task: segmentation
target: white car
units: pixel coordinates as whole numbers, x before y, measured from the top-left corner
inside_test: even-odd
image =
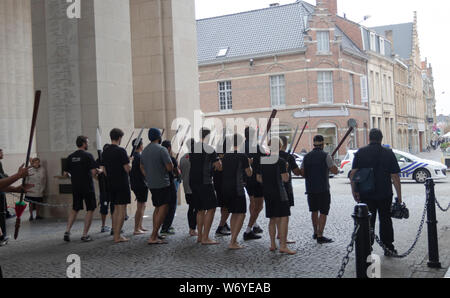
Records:
[[[447,176],[447,168],[444,164],[437,162],[423,159],[408,153],[393,149],[395,155],[399,164],[401,171],[400,178],[405,181],[409,180],[415,181],[418,183],[425,183],[426,179],[430,178],[437,180],[445,179]],[[349,150],[345,158],[341,163],[340,171],[340,175],[344,177],[349,177],[352,167],[354,156],[357,150]]]

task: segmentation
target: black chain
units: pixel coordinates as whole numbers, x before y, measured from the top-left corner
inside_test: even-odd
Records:
[[[387,248],[377,235],[375,235],[375,239],[378,244],[382,247],[382,249],[390,255],[390,257],[402,259],[410,255],[414,249],[417,244],[419,239],[420,239],[423,229],[427,212],[428,200],[428,198],[425,203],[425,206],[420,224],[417,235],[416,234],[415,240],[411,247],[404,253],[399,255],[399,254]],[[372,231],[370,232],[374,234],[374,230],[370,230]]]
[[[346,267],[348,264],[350,260],[350,255],[353,251],[354,250],[354,246],[356,239],[360,226],[361,225],[355,225],[355,227],[353,233],[351,237],[351,241],[346,250],[347,250],[346,256],[344,257],[342,262],[341,267],[337,276],[337,278],[342,278],[345,273]]]
[[[437,198],[435,199],[437,207],[441,210],[441,211],[446,212],[450,210],[450,202],[449,205],[448,204],[447,208],[443,208],[438,201]]]

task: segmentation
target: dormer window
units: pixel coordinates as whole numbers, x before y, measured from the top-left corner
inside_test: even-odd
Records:
[[[227,55],[229,48],[222,48],[224,49],[220,49],[218,52],[216,57],[218,58],[225,57]]]
[[[376,36],[374,32],[370,32],[370,50],[374,52],[376,52]]]
[[[385,39],[382,37],[380,37],[380,54],[384,56],[385,54]]]
[[[330,52],[330,36],[329,31],[318,31],[317,34],[317,52],[321,54],[325,54]]]

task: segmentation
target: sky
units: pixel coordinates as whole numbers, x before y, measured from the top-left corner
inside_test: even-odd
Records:
[[[420,48],[422,60],[426,58],[432,65],[434,74],[437,103],[437,114],[450,114],[450,85],[448,80],[450,76],[450,40],[447,36],[447,31],[450,26],[450,1],[446,0],[367,0],[338,0],[338,14],[342,16],[345,12],[348,19],[358,22],[367,27],[412,22],[413,18],[413,12],[417,10]],[[200,19],[268,7],[272,3],[287,4],[295,2],[295,0],[196,0],[196,18]],[[371,16],[368,20],[361,22],[366,14]],[[316,0],[305,0],[314,5]]]

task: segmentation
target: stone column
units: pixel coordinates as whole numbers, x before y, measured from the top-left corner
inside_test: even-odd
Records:
[[[67,10],[70,4],[59,0],[33,0],[32,5],[34,70],[35,88],[42,90],[41,105],[37,128],[37,151],[47,168],[49,185],[48,201],[58,203],[71,203],[71,195],[60,195],[59,184],[70,184],[70,181],[54,178],[61,175],[61,160],[76,150],[75,140],[78,135],[87,135],[90,140],[90,150],[96,157],[96,128],[101,127],[103,143],[109,142],[109,130],[115,127],[123,129],[128,136],[132,130],[134,123],[131,63],[130,13],[128,1],[119,0],[104,0],[100,1],[88,0],[81,1],[81,19],[68,19]],[[55,217],[65,217],[68,209],[52,209],[48,208],[45,215]]]
[[[183,117],[189,119],[193,124],[194,110],[200,108],[199,99],[197,49],[197,42],[194,0],[130,0],[131,10],[132,51],[133,59],[133,77],[135,108],[135,127],[155,127],[167,129],[172,136],[175,131],[170,131],[172,122],[176,117]]]
[[[0,5],[0,121],[0,147],[3,151],[5,155],[5,159],[1,161],[6,172],[10,174],[17,170],[18,166],[24,162],[28,144],[28,140],[33,106],[33,71],[30,4],[29,0],[1,0]]]

